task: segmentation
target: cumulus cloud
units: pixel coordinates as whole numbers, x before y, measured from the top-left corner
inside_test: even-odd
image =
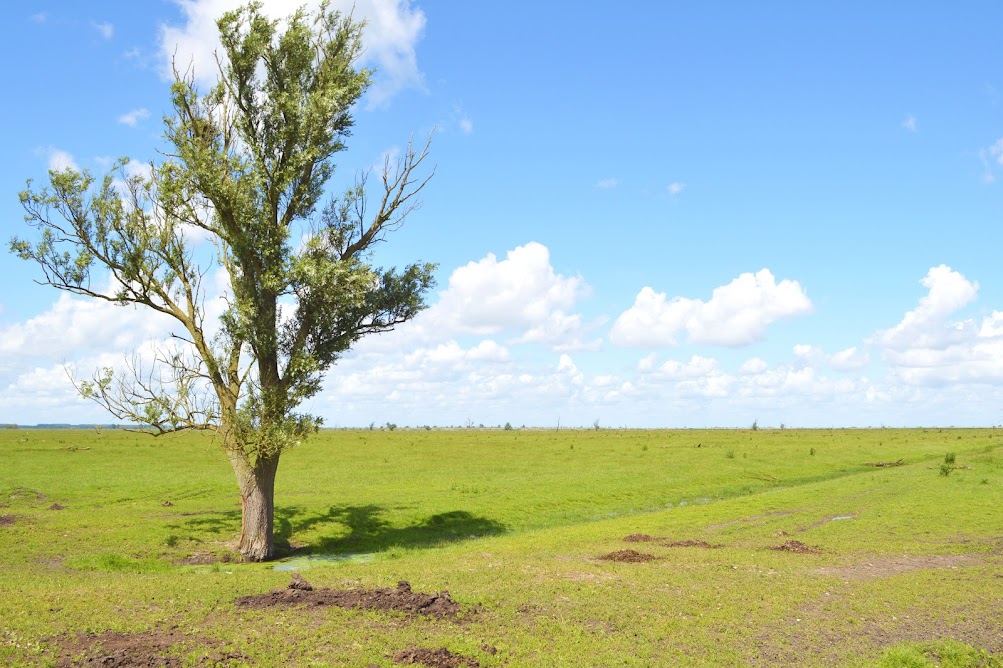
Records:
[[[49,309],[30,319],[0,329],[0,354],[52,359],[73,358],[88,351],[113,351],[128,352],[152,337],[160,338],[166,336],[170,322],[167,317],[142,307],[121,306],[102,300],[74,297],[66,293],[60,293],[59,298]]]
[[[563,336],[580,326],[580,318],[567,314],[579,298],[588,294],[588,286],[580,276],[570,277],[556,273],[551,263],[549,249],[535,241],[508,252],[502,261],[491,252],[482,259],[454,270],[440,299],[422,317],[427,324],[440,329],[485,335],[512,329],[528,331],[526,340],[543,341]]]
[[[900,124],[903,128],[909,131],[914,133],[918,131],[917,120],[915,116],[910,113]]]
[[[906,313],[897,325],[877,332],[869,342],[882,349],[882,356],[891,373],[907,385],[933,385],[978,383],[1003,384],[1003,313],[996,311],[981,319],[955,319],[954,314],[976,299],[979,286],[944,264],[930,269],[921,283],[928,290],[916,308]]]
[[[978,291],[978,283],[969,281],[961,274],[944,265],[931,268],[920,282],[928,291],[916,308],[906,313],[901,321],[893,327],[878,331],[870,341],[877,345],[895,350],[903,350],[913,348],[941,348],[969,337],[974,323],[968,321],[951,323],[946,320],[948,316],[975,299]]]
[[[677,182],[673,182],[667,186],[668,193],[674,196],[679,194],[683,192],[686,187],[686,183]]]
[[[762,359],[758,357],[752,357],[745,361],[739,368],[739,373],[744,375],[757,374],[761,373],[768,368],[768,364]]]
[[[594,184],[594,187],[598,189],[611,189],[616,187],[620,184],[620,180],[615,177],[610,177],[601,179]]]
[[[812,304],[798,282],[787,279],[778,282],[767,268],[755,273],[743,273],[727,285],[713,289],[710,301],[680,297],[668,299],[666,295],[646,286],[638,293],[633,306],[618,317],[610,333],[610,341],[618,345],[635,347],[676,345],[678,334],[685,331],[690,342],[728,346],[743,346],[763,338],[767,326],[779,319],[811,312]]]
[[[459,119],[458,124],[462,133],[468,135],[473,133],[474,129],[474,125],[472,119],[466,116]]]
[[[378,73],[366,96],[370,105],[383,105],[401,89],[423,87],[423,77],[417,65],[416,47],[423,35],[426,22],[425,13],[408,0],[335,0],[331,6],[345,14],[351,14],[356,21],[366,20],[361,61],[363,66],[376,66]],[[241,0],[176,0],[185,18],[182,25],[162,25],[160,39],[163,75],[168,79],[172,78],[171,59],[183,70],[192,65],[197,83],[207,87],[216,81],[217,69],[214,53],[220,46],[215,21],[224,13],[246,4]],[[262,12],[273,19],[284,19],[301,3],[309,10],[315,10],[320,4],[318,0],[292,4],[284,0],[263,0]]]
[[[150,113],[146,108],[137,108],[118,117],[118,122],[131,127],[135,127],[139,121],[148,117],[149,117]]]
[[[861,369],[870,363],[870,356],[867,351],[861,350],[856,347],[851,347],[835,353],[830,356],[828,360],[830,366],[837,371],[853,371]]]

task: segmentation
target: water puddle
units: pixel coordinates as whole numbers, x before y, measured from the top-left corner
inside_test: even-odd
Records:
[[[372,561],[375,557],[375,553],[348,553],[346,554],[315,554],[285,559],[277,563],[272,569],[278,571],[296,571],[307,570],[314,567],[327,566],[342,563],[366,563]]]

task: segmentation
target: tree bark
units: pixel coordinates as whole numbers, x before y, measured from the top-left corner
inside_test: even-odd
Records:
[[[273,522],[274,516],[274,485],[279,459],[278,454],[257,458],[253,466],[242,455],[232,454],[230,458],[239,483],[242,509],[242,527],[239,548],[243,560],[257,562],[271,560],[275,555]]]

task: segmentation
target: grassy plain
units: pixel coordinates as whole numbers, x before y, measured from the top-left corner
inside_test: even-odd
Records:
[[[101,659],[100,646],[85,647],[86,634],[170,632],[177,641],[166,656],[180,665],[203,665],[207,657],[232,666],[393,666],[395,653],[406,647],[446,648],[486,666],[1003,666],[1003,430],[512,430],[327,431],[283,456],[277,483],[277,533],[296,553],[279,567],[295,568],[316,587],[389,587],[407,579],[416,591],[447,591],[470,612],[461,621],[412,617],[390,612],[292,607],[264,611],[235,607],[234,598],[286,586],[291,576],[274,565],[222,563],[241,527],[233,473],[209,437],[198,435],[158,439],[120,431],[0,430],[0,665],[57,665],[76,646],[78,660]],[[656,557],[642,564],[605,561],[598,556],[630,548]],[[809,554],[772,549],[791,539],[818,550]],[[715,548],[668,546],[671,541],[703,541]],[[641,533],[661,540],[627,544],[624,536]],[[954,464],[943,470],[946,454],[955,453]],[[868,466],[902,459],[902,466]]]

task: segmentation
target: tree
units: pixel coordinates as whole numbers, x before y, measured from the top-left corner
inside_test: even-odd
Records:
[[[156,435],[188,430],[210,430],[230,461],[239,485],[242,507],[240,551],[246,560],[266,560],[276,556],[273,535],[274,483],[280,455],[318,429],[321,418],[296,411],[303,401],[319,392],[325,372],[363,335],[387,331],[415,316],[425,305],[424,296],[433,285],[434,265],[420,263],[387,270],[373,266],[373,249],[420,204],[417,198],[435,170],[419,175],[430,145],[417,150],[410,142],[399,159],[386,161],[375,197],[369,198],[366,175],[322,206],[335,154],[342,150],[353,126],[352,107],[369,85],[372,71],[356,68],[363,26],[324,5],[313,15],[301,9],[281,25],[263,16],[260,3],[253,3],[218,20],[223,52],[217,55],[219,82],[202,96],[196,88],[192,70],[178,71],[171,89],[173,115],[165,119],[166,150],[159,165],[151,163],[149,176],[137,175],[124,158],[99,182],[86,171],[50,171],[48,185],[35,189],[30,181],[20,196],[27,223],[39,232],[32,240],[13,238],[11,252],[40,264],[46,284],[67,292],[126,305],[141,305],[172,318],[180,328],[150,362],[135,355],[123,370],[99,369],[90,380],[75,381],[79,391],[122,420],[141,424]],[[222,268],[229,280],[225,309],[217,321],[207,319],[207,276]],[[106,292],[95,285],[109,273],[114,288]],[[208,237],[215,247],[197,242]]]

